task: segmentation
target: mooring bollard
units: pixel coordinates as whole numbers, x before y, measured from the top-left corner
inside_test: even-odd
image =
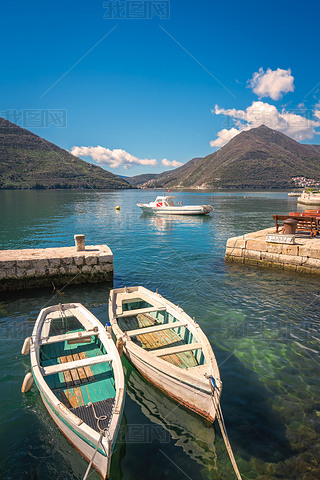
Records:
[[[85,235],[79,234],[78,235],[74,235],[75,243],[77,252],[78,251],[84,251],[85,249]]]

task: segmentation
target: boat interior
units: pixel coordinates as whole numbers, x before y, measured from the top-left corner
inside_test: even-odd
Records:
[[[150,303],[150,299],[141,292],[135,292],[127,294],[117,294],[116,313],[118,325],[132,340],[135,343],[145,350],[150,352],[154,355],[174,365],[183,369],[205,365],[205,359],[201,345],[194,336],[188,327],[188,322],[185,320],[180,321],[171,314],[167,312],[166,307],[156,302]]]
[[[60,312],[54,312],[47,317],[42,332],[39,349],[39,356],[40,364],[43,369],[44,379],[57,398],[72,412],[97,431],[97,421],[93,412],[98,416],[107,415],[107,419],[100,422],[100,427],[106,428],[111,418],[116,394],[114,378],[111,361],[107,362],[108,358],[107,351],[89,322],[90,330],[86,329],[80,321],[73,315],[65,314],[61,316]],[[43,335],[44,329],[47,336]]]

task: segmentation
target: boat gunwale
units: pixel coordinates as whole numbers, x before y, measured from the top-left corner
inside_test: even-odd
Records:
[[[123,337],[125,340],[124,348],[133,353],[141,360],[153,366],[166,377],[170,371],[172,378],[181,378],[186,384],[190,385],[192,380],[192,386],[197,380],[199,389],[204,389],[207,393],[211,391],[209,382],[202,371],[207,369],[207,374],[214,377],[218,387],[220,388],[222,384],[218,365],[212,348],[206,336],[200,327],[184,310],[163,297],[159,293],[155,293],[148,290],[141,286],[136,287],[128,287],[127,292],[132,294],[141,291],[152,300],[165,306],[167,312],[175,317],[177,321],[186,321],[188,329],[202,346],[202,349],[206,362],[200,372],[198,366],[182,369],[175,365],[169,363],[160,357],[155,356],[152,352],[144,349],[132,341],[118,325],[116,311],[114,311],[114,306],[116,309],[116,298],[119,293],[125,293],[125,288],[115,289],[110,291],[109,306],[109,316],[113,331],[117,338]],[[143,334],[143,327],[140,332]],[[134,315],[134,310],[132,310],[132,315]],[[194,367],[198,369],[193,371]]]
[[[92,448],[94,449],[101,435],[74,414],[58,399],[45,380],[42,371],[42,367],[40,363],[39,353],[41,345],[41,330],[47,316],[52,312],[59,311],[60,307],[58,304],[41,310],[35,323],[31,339],[30,356],[32,372],[39,391],[46,399],[49,407],[53,409],[58,417],[84,441]],[[111,358],[113,374],[115,382],[115,401],[112,414],[108,428],[109,434],[114,444],[120,424],[123,409],[124,395],[125,390],[124,383],[124,376],[120,357],[113,341],[102,325],[95,316],[80,303],[69,303],[62,306],[66,309],[75,308],[74,315],[83,326],[83,322],[75,313],[83,314],[91,325],[98,328],[97,336]],[[104,436],[100,443],[104,450],[107,458],[110,447],[108,439]],[[86,335],[86,330],[80,332]]]

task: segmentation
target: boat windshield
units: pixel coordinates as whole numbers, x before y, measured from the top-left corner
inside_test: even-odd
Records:
[[[175,206],[175,204],[173,200],[176,197],[170,196],[158,196],[156,199],[157,206]]]

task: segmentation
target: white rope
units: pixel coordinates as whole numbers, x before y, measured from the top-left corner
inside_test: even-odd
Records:
[[[107,427],[104,429],[101,428],[99,424],[100,421],[103,421],[108,419],[108,415],[102,415],[99,417],[97,417],[96,412],[94,406],[94,404],[90,403],[86,406],[92,406],[93,412],[95,417],[97,421],[97,428],[98,428],[100,432],[100,436],[97,444],[92,457],[89,464],[84,477],[83,476],[83,480],[86,480],[90,471],[93,462],[97,452],[100,442],[101,444],[102,437],[107,435],[108,439],[108,442],[111,443],[111,438]]]
[[[238,480],[242,480],[242,478],[237,465],[231,446],[228,436],[223,416],[220,404],[220,402],[216,403],[215,398],[215,388],[212,382],[211,378],[209,378],[210,385],[213,395],[212,399],[215,407],[216,415],[225,444],[230,459],[236,475]]]
[[[103,436],[104,436],[104,433],[105,432],[101,431],[98,443],[97,444],[93,455],[87,469],[84,478],[83,476],[83,480],[86,480],[90,471],[91,467],[98,449],[100,443]]]

